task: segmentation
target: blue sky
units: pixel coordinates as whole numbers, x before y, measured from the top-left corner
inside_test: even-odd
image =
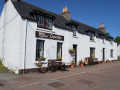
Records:
[[[106,28],[106,31],[110,33],[112,37],[120,36],[120,0],[23,0],[25,1],[42,8],[58,14],[62,13],[62,8],[66,6],[68,7],[68,9],[71,13],[71,18],[75,20],[91,26],[97,28],[98,28],[100,23],[103,23]],[[1,14],[1,13],[3,6],[4,3],[2,2],[5,0],[0,0],[0,16]]]

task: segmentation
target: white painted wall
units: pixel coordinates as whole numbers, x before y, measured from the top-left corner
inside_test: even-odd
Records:
[[[17,73],[18,73],[18,70],[21,69],[37,68],[35,64],[37,62],[35,61],[36,55],[36,41],[37,39],[41,40],[45,40],[44,47],[44,55],[47,59],[46,60],[47,63],[48,59],[56,59],[57,57],[57,42],[62,42],[63,44],[63,49],[62,56],[63,62],[69,63],[70,64],[73,58],[72,57],[68,51],[69,49],[73,48],[73,44],[76,44],[77,46],[77,63],[78,61],[78,64],[81,59],[84,60],[86,56],[87,57],[90,57],[90,47],[92,47],[96,48],[95,51],[95,57],[98,58],[99,61],[102,61],[102,49],[105,48],[105,60],[109,59],[110,60],[116,60],[117,58],[117,44],[115,43],[114,42],[112,46],[109,41],[105,41],[105,43],[102,42],[104,41],[96,37],[94,42],[90,41],[90,40],[89,36],[85,36],[87,35],[77,33],[77,35],[78,36],[74,37],[72,31],[65,30],[55,27],[53,27],[53,31],[48,30],[40,28],[37,28],[37,23],[29,20],[23,19],[21,17],[15,9],[11,1],[9,1],[5,4],[7,13],[5,15],[5,7],[4,8],[1,16],[0,23],[0,27],[5,26],[3,25],[7,24],[1,31],[0,29],[0,58],[3,58],[5,66],[6,66],[11,69]],[[64,36],[64,41],[54,40],[49,39],[37,38],[35,36],[35,31],[39,31],[48,33],[52,33]],[[110,57],[110,50],[113,49],[114,51],[114,57]],[[25,37],[27,34],[26,43],[26,54],[25,51]],[[4,44],[3,41],[3,36],[4,38]],[[6,23],[10,22],[9,24]],[[6,17],[6,18],[3,17],[7,16]],[[5,24],[4,23],[5,20]]]
[[[117,50],[117,55],[120,56],[120,45],[118,45]]]
[[[56,54],[57,50],[57,42],[62,42],[63,44],[63,50],[62,54],[63,62],[69,63],[70,64],[73,59],[71,55],[68,51],[70,48],[73,48],[73,44],[76,44],[77,46],[77,60],[78,64],[81,59],[84,60],[86,56],[87,57],[90,57],[90,47],[92,47],[96,48],[95,53],[95,57],[98,58],[99,61],[102,61],[102,49],[105,48],[105,60],[116,60],[117,58],[116,49],[117,51],[117,45],[116,43],[110,44],[110,42],[109,41],[105,41],[105,43],[102,42],[104,41],[98,38],[96,38],[96,40],[94,42],[90,41],[90,37],[83,34],[79,34],[78,32],[76,37],[74,37],[72,31],[65,30],[55,27],[53,27],[53,31],[47,30],[41,28],[37,28],[37,23],[30,21],[28,21],[28,28],[27,28],[28,30],[27,35],[28,33],[27,40],[27,47],[26,51],[27,49],[26,64],[26,68],[36,68],[36,65],[33,63],[37,62],[35,61],[36,45],[36,41],[37,39],[42,40],[46,41],[45,42],[44,47],[45,51],[44,49],[44,55],[47,59],[46,58],[46,63],[48,59],[56,59],[57,53]],[[64,36],[64,41],[55,40],[39,38],[35,38],[35,31],[45,32],[48,33],[52,33]],[[110,54],[110,50],[113,49],[114,51],[114,57],[111,57]]]
[[[24,43],[25,32],[24,34],[25,28],[25,22],[18,13],[14,7],[11,1],[12,0],[9,0],[4,6],[4,8],[1,15],[1,24],[0,28],[4,26],[6,26],[1,30],[0,31],[0,56],[1,54],[0,58],[2,58],[4,65],[10,69],[16,72],[17,73],[18,73],[19,65],[23,62]]]

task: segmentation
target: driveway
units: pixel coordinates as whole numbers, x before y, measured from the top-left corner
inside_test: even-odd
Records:
[[[95,66],[84,67],[70,68],[68,73],[68,71],[63,72],[59,71],[58,71],[54,73],[49,72],[44,74],[36,73],[32,73],[24,75],[14,75],[4,74],[0,74],[0,90],[68,90],[66,89],[73,90],[120,90],[120,84],[119,86],[120,80],[120,62],[119,63],[118,61],[109,63],[94,65]]]

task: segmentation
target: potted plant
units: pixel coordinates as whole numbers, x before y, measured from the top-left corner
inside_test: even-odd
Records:
[[[106,63],[109,63],[109,60],[106,60]]]
[[[81,59],[80,64],[80,66],[83,67],[84,65],[84,63]]]
[[[69,49],[69,53],[75,53],[75,49]]]
[[[120,61],[120,56],[118,56],[118,61]]]
[[[91,54],[91,57],[94,58],[95,57],[94,54]]]
[[[36,66],[41,67],[42,67],[42,63],[36,63]]]
[[[58,57],[57,60],[62,60],[62,57]]]
[[[72,61],[71,66],[71,68],[74,68],[75,66],[75,61]]]
[[[105,63],[103,59],[102,63],[104,64]]]
[[[41,57],[36,60],[38,61],[45,61],[47,59],[43,57]]]

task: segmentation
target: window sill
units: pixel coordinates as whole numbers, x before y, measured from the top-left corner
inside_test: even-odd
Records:
[[[94,40],[90,40],[90,42],[97,42]]]
[[[46,29],[37,27],[36,31],[37,30],[41,31],[44,32],[56,33],[52,30]]]
[[[77,36],[73,36],[73,38],[79,38]]]
[[[114,44],[110,44],[113,46],[114,46]]]

